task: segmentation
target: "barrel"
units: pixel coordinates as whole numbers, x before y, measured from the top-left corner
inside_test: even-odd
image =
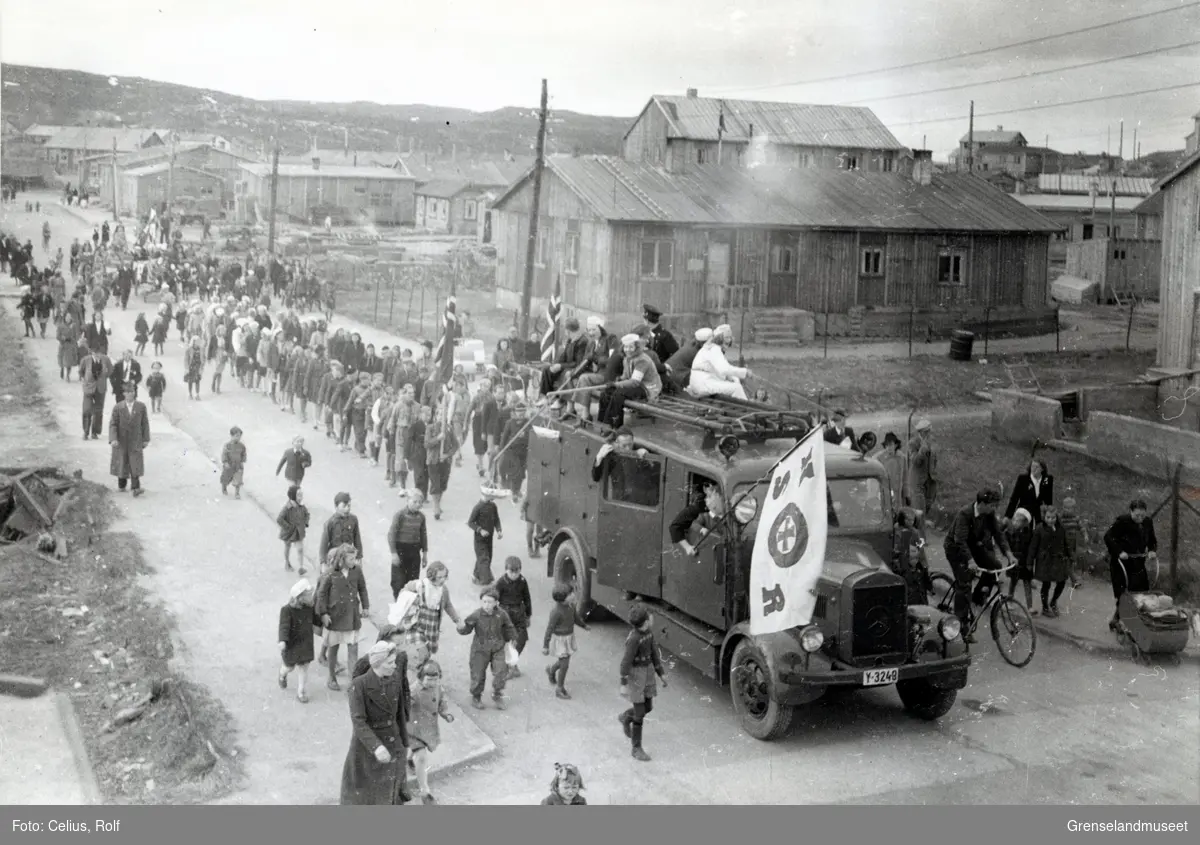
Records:
[[[949,356],[952,360],[965,361],[971,360],[974,337],[972,332],[961,330],[955,330],[952,335],[950,347]]]

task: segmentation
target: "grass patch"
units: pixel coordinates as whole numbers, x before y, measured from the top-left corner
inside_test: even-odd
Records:
[[[36,676],[71,695],[96,778],[108,803],[127,804],[207,803],[231,791],[242,779],[241,762],[229,713],[205,691],[172,671],[172,624],[167,611],[140,584],[149,571],[136,536],[107,530],[116,514],[107,487],[80,481],[54,530],[67,540],[68,557],[60,562],[35,552],[34,538],[0,546],[0,673]],[[22,398],[0,402],[0,449],[7,465],[46,466],[55,458],[44,446],[33,452],[28,445],[30,428],[40,433],[35,442],[45,442],[48,428],[59,435],[41,397],[35,369],[25,357],[10,310],[0,311],[0,396],[12,394]],[[156,698],[134,721],[108,732],[104,728],[124,709],[136,706],[154,691]]]
[[[1129,500],[1143,497],[1152,510],[1169,498],[1170,484],[1076,454],[1046,449],[1039,452],[1054,477],[1055,500],[1059,505],[1066,497],[1074,497],[1089,538],[1085,553],[1081,555],[1081,569],[1108,580],[1108,560],[1102,537],[1118,514],[1127,512]],[[994,441],[979,424],[940,424],[936,433],[939,446],[939,502],[932,517],[935,526],[945,529],[954,511],[972,501],[980,486],[1004,484],[1004,507],[1017,475],[1030,461],[1029,449]],[[1181,505],[1179,541],[1179,581],[1176,597],[1191,604],[1200,604],[1200,518]],[[1169,588],[1170,538],[1170,509],[1168,504],[1154,519],[1162,568],[1157,588]]]
[[[1010,387],[1004,364],[1027,359],[1044,389],[1087,384],[1100,384],[1131,380],[1154,364],[1154,352],[1120,351],[1037,353],[1009,356],[995,355],[969,362],[957,362],[945,357],[805,359],[801,361],[773,361],[751,362],[751,369],[765,380],[799,393],[826,406],[844,407],[850,414],[914,407],[925,409],[952,407],[975,402],[975,392]],[[773,401],[786,404],[785,396],[772,397]]]

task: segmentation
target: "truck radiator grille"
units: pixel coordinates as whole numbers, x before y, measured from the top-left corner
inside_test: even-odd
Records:
[[[858,658],[872,657],[893,654],[907,654],[907,602],[906,589],[903,584],[876,585],[865,585],[854,588],[852,625],[853,639],[853,657]]]

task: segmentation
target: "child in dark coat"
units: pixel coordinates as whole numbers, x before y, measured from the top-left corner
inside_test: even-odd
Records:
[[[308,703],[307,687],[308,669],[314,657],[314,625],[319,626],[320,620],[316,617],[313,605],[314,593],[312,586],[307,579],[302,579],[291,587],[288,603],[281,608],[279,620],[278,639],[282,662],[278,675],[278,683],[281,689],[287,689],[288,675],[295,669],[298,675],[297,699],[302,703]]]
[[[552,781],[550,794],[541,802],[541,806],[568,805],[586,805],[587,801],[579,794],[584,787],[580,773],[575,765],[567,764],[555,764],[555,776]]]
[[[311,467],[312,460],[311,455],[304,447],[304,437],[297,436],[293,439],[291,448],[285,450],[277,467],[276,476],[282,471],[289,484],[298,486],[302,484],[306,469]]]
[[[154,354],[160,356],[164,354],[166,342],[169,330],[169,322],[167,317],[163,314],[159,314],[156,318],[152,330],[152,337]]]
[[[628,636],[620,669],[621,694],[631,702],[632,706],[618,717],[632,744],[632,756],[639,761],[647,761],[651,759],[642,748],[644,717],[653,710],[653,700],[657,691],[655,676],[667,687],[664,668],[652,633],[653,615],[643,607],[638,606],[631,609],[629,621],[634,628]]]
[[[310,514],[307,507],[303,505],[303,493],[298,485],[293,484],[288,491],[288,500],[277,517],[277,523],[280,527],[280,538],[284,543],[285,570],[289,571],[293,569],[291,562],[291,549],[294,544],[298,547],[299,559],[299,575],[306,574],[303,545],[310,519]]]
[[[499,597],[499,606],[509,614],[516,632],[515,647],[518,655],[522,654],[528,640],[528,628],[532,613],[531,595],[528,583],[521,573],[522,563],[518,557],[508,556],[505,562],[505,574],[494,584]],[[519,665],[510,667],[509,678],[521,677]]]
[[[138,313],[135,323],[135,345],[136,343],[135,355],[139,357],[144,354],[145,348],[149,340],[149,326],[144,313]]]
[[[492,584],[494,580],[491,569],[491,563],[493,552],[493,535],[503,538],[499,512],[489,488],[484,486],[482,499],[473,507],[466,525],[474,532],[474,548],[476,561],[471,582],[479,586]]]
[[[573,602],[574,591],[572,587],[562,584],[556,584],[552,591],[552,597],[556,604],[552,610],[549,617],[543,645],[543,655],[553,654],[557,661],[547,666],[546,673],[552,685],[556,686],[556,698],[567,700],[572,698],[565,688],[565,679],[567,675],[571,656],[577,651],[577,647],[574,632],[576,626],[588,631],[588,627],[578,615]]]
[[[1033,533],[1031,514],[1025,508],[1018,508],[1014,513],[1011,523],[1005,532],[1010,549],[1018,565],[1009,571],[1009,598],[1013,597],[1018,581],[1024,585],[1025,603],[1031,615],[1036,616],[1038,612],[1033,603],[1032,584],[1033,575],[1031,562],[1027,560],[1028,552]]]
[[[232,483],[235,489],[235,498],[240,499],[240,490],[243,484],[243,472],[247,457],[247,450],[245,445],[241,442],[242,430],[235,425],[230,431],[231,439],[222,449],[222,471],[220,479],[222,495],[227,495],[227,486]]]
[[[1044,505],[1042,511],[1043,522],[1034,531],[1028,554],[1029,564],[1033,568],[1034,576],[1041,584],[1041,614],[1053,618],[1060,616],[1056,603],[1065,589],[1066,582],[1071,573],[1071,564],[1066,530],[1059,520],[1057,510],[1051,505]],[[1051,585],[1055,590],[1051,596]]]
[[[495,589],[489,587],[481,592],[481,607],[466,617],[458,628],[458,632],[463,635],[474,633],[470,656],[470,665],[472,706],[478,709],[485,709],[481,699],[486,681],[486,673],[490,666],[493,676],[493,699],[498,710],[507,709],[503,695],[507,674],[505,646],[515,638],[515,631],[509,615],[498,606],[498,595]]]
[[[151,404],[151,411],[159,414],[162,410],[162,400],[166,387],[166,381],[161,362],[155,361],[151,368],[152,372],[146,380],[146,384]]]

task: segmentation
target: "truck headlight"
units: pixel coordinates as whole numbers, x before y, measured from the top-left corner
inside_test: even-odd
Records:
[[[739,501],[734,511],[734,515],[738,522],[744,525],[748,523],[757,514],[758,503],[756,497],[752,495],[747,495]]]
[[[961,621],[956,617],[950,616],[941,620],[938,627],[940,635],[947,641],[957,639],[961,633]]]
[[[810,626],[802,630],[800,637],[801,648],[808,653],[813,653],[818,651],[822,647],[824,640],[823,632],[816,626]]]

